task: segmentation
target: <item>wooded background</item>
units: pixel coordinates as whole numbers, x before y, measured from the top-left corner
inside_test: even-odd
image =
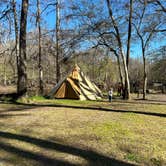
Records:
[[[38,0],[34,1],[30,0],[0,0],[0,85],[17,85],[17,93],[21,96],[28,93],[35,95],[44,95],[62,78],[72,69],[75,63],[79,65],[84,73],[103,90],[106,91],[111,87],[117,88],[120,82],[123,88],[123,98],[130,99],[130,92],[136,92],[141,89],[145,100],[147,90],[153,88],[154,83],[158,83],[157,87],[162,84],[162,87],[166,86],[166,7],[166,2],[163,0],[113,0],[74,0],[70,1],[60,0],[49,0],[42,1]]]

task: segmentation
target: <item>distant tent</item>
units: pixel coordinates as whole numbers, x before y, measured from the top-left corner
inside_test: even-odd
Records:
[[[102,94],[99,88],[93,83],[81,72],[79,67],[77,66],[79,65],[75,65],[74,69],[63,79],[55,86],[49,94],[48,96],[51,98],[62,98],[69,99],[86,100],[94,100],[101,99],[102,95]]]

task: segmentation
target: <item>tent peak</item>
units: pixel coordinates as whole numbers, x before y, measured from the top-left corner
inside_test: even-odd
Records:
[[[76,65],[75,63],[74,68],[73,70],[77,70],[79,73],[80,69],[80,68],[77,63]]]
[[[77,77],[79,77],[80,69],[78,65],[76,63],[72,71],[71,76],[73,79],[78,79],[76,80],[80,79]]]

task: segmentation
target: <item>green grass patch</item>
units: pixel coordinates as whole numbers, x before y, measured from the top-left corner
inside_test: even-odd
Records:
[[[28,98],[29,100],[38,101],[45,101],[47,99],[45,97],[41,96],[33,96]]]
[[[130,160],[128,161],[133,161],[138,162],[139,161],[139,157],[135,154],[129,153],[125,155],[124,158],[125,159]]]
[[[82,101],[78,100],[66,99],[48,99],[42,96],[33,96],[31,97],[20,99],[16,102],[25,103],[25,102],[27,103],[31,103],[46,104],[52,104],[65,105],[80,106],[89,106],[95,104],[99,103],[97,102],[99,101],[92,101],[86,100]]]
[[[96,134],[96,135],[101,137],[103,141],[103,142],[107,141],[111,143],[115,143],[116,140],[117,142],[117,139],[123,139],[125,137],[131,137],[133,132],[129,131],[129,129],[124,126],[119,122],[113,122],[109,121],[111,122],[107,122],[100,124],[96,124],[94,127],[94,131]]]

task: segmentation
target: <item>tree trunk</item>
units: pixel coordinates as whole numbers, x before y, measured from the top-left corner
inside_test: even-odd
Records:
[[[4,77],[4,86],[8,85],[7,84],[7,80],[6,71],[6,57],[4,60],[4,75],[3,73]]]
[[[125,83],[124,94],[123,98],[126,99],[130,99],[130,85],[128,75],[125,80]]]
[[[16,62],[17,68],[19,64],[18,62],[19,60],[17,59],[19,59],[18,55],[19,49],[19,40],[18,25],[18,19],[16,9],[16,4],[15,0],[12,0],[12,7],[14,18],[14,22],[15,36],[15,46],[16,58]],[[18,72],[18,68],[17,69],[17,74]],[[17,79],[17,76],[16,77]]]
[[[124,78],[122,72],[120,61],[120,59],[119,55],[116,55],[117,59],[118,66],[120,79],[122,87],[123,90],[124,87]]]
[[[121,54],[124,68],[125,78],[125,85],[123,89],[123,99],[130,99],[130,84],[129,79],[128,70],[126,62],[125,56],[122,51],[121,49]]]
[[[130,51],[130,45],[131,39],[132,25],[132,14],[133,10],[132,12],[133,8],[133,0],[130,0],[130,11],[129,18],[128,29],[128,33],[127,48],[127,54],[126,59],[127,69],[129,65]]]
[[[41,29],[40,20],[41,22],[40,13],[40,0],[37,0],[37,17],[38,31],[38,62],[39,76],[39,95],[43,95],[43,88],[44,90],[43,85],[43,68],[41,63],[42,59],[41,50]]]
[[[28,5],[28,0],[22,0],[21,18],[20,23],[20,33],[19,48],[19,52],[18,67],[17,65],[18,71],[18,75],[17,92],[20,97],[21,96],[26,95],[27,91],[27,66],[26,62],[27,58],[26,57],[26,29],[27,21]]]
[[[60,79],[60,72],[59,57],[60,53],[59,46],[59,32],[60,28],[59,30],[60,24],[60,17],[59,4],[59,0],[56,0],[56,82],[58,83]]]
[[[143,98],[145,101],[146,97],[147,83],[147,77],[146,64],[145,51],[144,49],[143,51],[143,69],[144,73],[143,78]]]

